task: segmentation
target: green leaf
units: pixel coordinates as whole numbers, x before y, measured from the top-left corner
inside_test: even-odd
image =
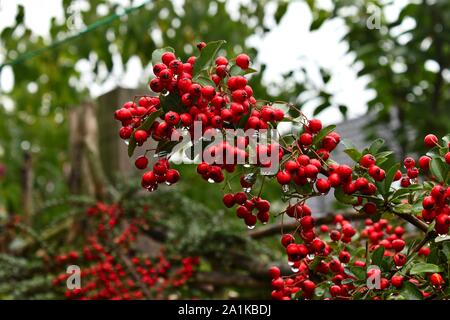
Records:
[[[196,76],[203,70],[207,69],[211,64],[216,57],[217,54],[221,46],[227,42],[223,40],[217,40],[219,41],[215,41],[207,43],[205,47],[201,50],[200,55],[196,60],[194,64],[193,75],[194,82],[196,80]]]
[[[392,183],[396,173],[399,169],[400,168],[400,164],[397,163],[389,169],[386,175],[384,183],[384,195],[388,194],[390,190],[390,187]]]
[[[201,75],[203,76],[198,76],[194,81],[202,86],[211,86],[216,87],[215,83],[214,82],[211,78]]]
[[[232,76],[236,76],[240,75],[242,76],[253,73],[257,72],[258,71],[252,68],[247,68],[246,70],[242,70],[239,66],[235,65],[232,65],[229,72]]]
[[[348,266],[349,269],[358,280],[362,280],[366,279],[366,272],[364,268],[356,266]]]
[[[422,300],[423,298],[423,296],[416,286],[408,281],[406,281],[403,283],[403,287],[401,291],[400,292],[401,296],[408,300]]]
[[[411,268],[410,273],[412,275],[423,273],[429,273],[442,272],[442,268],[434,264],[426,263],[417,263]]]
[[[154,50],[152,54],[152,64],[154,65],[162,62],[162,55],[167,52],[171,52],[173,53],[176,51],[171,47],[164,47],[166,48],[162,48]]]
[[[437,157],[433,158],[430,163],[430,171],[433,176],[435,176],[438,181],[441,182],[445,181],[447,169],[448,166],[441,159]]]
[[[138,130],[145,130],[145,131],[149,130],[151,126],[155,120],[157,118],[161,115],[163,110],[161,109],[160,109],[150,114],[142,124],[134,131],[129,140],[128,149],[128,156],[131,157],[134,153],[134,151],[137,145],[134,137],[134,133]]]
[[[411,204],[403,203],[405,204],[400,204],[395,206],[393,209],[393,210],[395,213],[406,214],[411,214],[413,211],[413,206]]]
[[[314,137],[313,142],[315,144],[316,144],[321,141],[324,137],[330,133],[335,130],[336,126],[337,125],[330,125],[324,128]]]
[[[160,105],[165,114],[166,113],[170,111],[174,111],[180,113],[186,112],[186,110],[183,105],[182,107],[181,99],[177,93],[172,92],[168,95],[164,96],[165,95],[160,95]]]
[[[370,146],[369,147],[369,153],[373,155],[375,155],[384,144],[386,142],[383,139],[379,138],[375,140],[374,140]]]
[[[384,256],[385,249],[384,246],[380,246],[372,253],[371,258],[373,266],[374,265],[381,266],[382,261]]]
[[[358,163],[359,162],[362,155],[357,149],[353,148],[348,148],[350,149],[345,149],[344,152],[345,153],[354,161]]]
[[[355,197],[344,193],[342,187],[337,187],[336,189],[335,187],[334,195],[336,199],[337,200],[342,203],[352,205],[357,203],[357,198]]]

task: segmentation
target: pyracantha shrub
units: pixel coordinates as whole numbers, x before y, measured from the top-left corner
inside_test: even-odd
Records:
[[[448,279],[450,208],[450,172],[449,159],[450,135],[440,138],[428,133],[423,140],[429,151],[425,156],[405,158],[402,164],[398,163],[392,151],[386,150],[383,139],[377,139],[362,151],[346,146],[344,151],[349,157],[349,163],[336,163],[331,155],[342,140],[334,125],[324,127],[320,120],[307,118],[295,105],[285,102],[270,102],[256,98],[246,76],[255,70],[249,68],[252,60],[243,53],[233,59],[216,55],[224,41],[198,44],[200,54],[180,61],[171,47],[155,51],[153,55],[153,77],[149,84],[152,94],[125,103],[114,115],[121,122],[120,137],[128,142],[130,157],[138,146],[145,146],[150,141],[157,141],[156,148],[145,148],[145,153],[136,160],[137,169],[147,170],[142,177],[142,186],[152,192],[161,183],[173,184],[180,178],[176,170],[170,169],[169,162],[174,147],[181,143],[180,129],[195,139],[195,123],[200,123],[203,136],[213,132],[225,133],[230,129],[257,130],[256,134],[238,137],[231,141],[213,143],[207,139],[197,139],[184,154],[192,160],[199,155],[190,149],[200,144],[202,154],[227,154],[223,161],[201,161],[197,166],[197,172],[210,183],[222,183],[227,190],[222,201],[227,208],[235,207],[237,216],[251,229],[259,222],[265,224],[274,216],[285,216],[298,224],[294,232],[282,235],[281,244],[284,248],[293,274],[282,276],[276,267],[269,269],[273,288],[272,297],[278,299],[304,298],[309,299],[354,299],[359,298],[382,299],[404,299],[443,298],[449,296]],[[312,197],[319,197],[332,192],[336,201],[354,211],[354,218],[367,217],[364,227],[358,229],[341,215],[336,215],[334,227],[321,226],[319,232],[315,227],[315,217],[305,201]],[[265,180],[273,180],[280,185],[286,207],[282,212],[270,213],[271,204],[260,196]],[[262,131],[269,129],[278,130],[281,122],[289,123],[292,130],[264,143],[250,144],[252,136],[262,136]],[[239,177],[241,190],[233,190],[229,181]],[[158,158],[149,171],[148,152],[152,152]],[[233,174],[240,163],[238,159],[246,160],[239,175]],[[404,237],[406,228],[417,241]],[[275,171],[263,169],[276,167]]]

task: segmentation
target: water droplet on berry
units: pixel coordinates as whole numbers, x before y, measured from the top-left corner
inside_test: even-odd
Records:
[[[297,273],[299,270],[299,268],[292,266],[291,268],[292,272]]]
[[[216,182],[212,179],[210,178],[209,177],[207,181],[212,184],[213,183],[214,183]]]
[[[312,254],[308,254],[307,257],[309,260],[313,260],[315,258],[315,254],[311,253]]]
[[[293,266],[294,264],[294,262],[290,261],[288,261],[288,265],[290,266]]]
[[[171,183],[167,181],[164,183],[169,186],[172,184],[173,183]]]
[[[255,227],[255,225],[249,225],[246,227],[250,230],[254,229]]]

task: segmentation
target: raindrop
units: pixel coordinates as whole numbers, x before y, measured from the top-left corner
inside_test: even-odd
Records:
[[[288,261],[288,265],[292,267],[294,264],[294,262],[290,261]]]
[[[254,229],[255,227],[255,225],[249,225],[246,227],[250,230]]]
[[[213,183],[214,183],[216,182],[212,179],[210,178],[209,177],[207,181],[212,184]]]
[[[309,260],[313,260],[315,257],[315,255],[311,253],[312,254],[308,254],[307,257]]]
[[[297,273],[299,270],[299,268],[292,266],[291,268],[292,272]]]

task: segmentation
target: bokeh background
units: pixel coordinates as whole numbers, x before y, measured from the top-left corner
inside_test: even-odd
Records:
[[[173,290],[168,298],[190,297],[213,298],[268,298],[270,291],[266,272],[267,266],[282,259],[276,227],[261,233],[250,232],[221,203],[222,188],[208,184],[196,175],[193,166],[181,166],[183,180],[175,186],[158,190],[158,194],[140,193],[138,174],[125,154],[123,142],[119,141],[112,111],[138,93],[148,93],[147,84],[151,76],[151,53],[157,47],[172,46],[183,60],[196,52],[195,44],[200,41],[227,40],[223,53],[232,56],[245,51],[252,57],[253,67],[261,71],[249,78],[256,96],[264,99],[288,101],[297,104],[306,115],[317,117],[327,124],[338,124],[337,131],[358,146],[363,146],[375,136],[383,136],[399,158],[420,151],[423,136],[431,132],[441,136],[450,132],[450,2],[445,0],[425,1],[345,1],[258,1],[232,0],[114,1],[86,0],[2,1],[0,9],[0,298],[62,298],[61,289],[50,285],[58,270],[49,270],[42,261],[52,253],[80,247],[85,239],[86,208],[98,202],[113,203],[120,201],[129,212],[148,206],[145,214],[150,227],[146,229],[147,251],[159,251],[163,247],[175,257],[181,253],[201,256],[199,271],[183,289]],[[283,207],[277,187],[268,185],[264,193],[276,210]],[[322,216],[337,209],[330,199],[312,205]],[[18,217],[18,229],[11,231],[7,224]],[[272,217],[271,223],[280,223]]]

